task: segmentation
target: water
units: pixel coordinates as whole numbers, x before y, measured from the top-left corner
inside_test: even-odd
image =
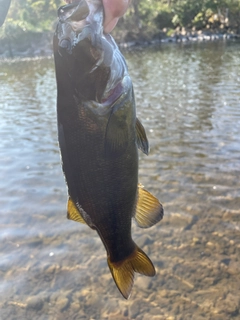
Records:
[[[141,50],[126,54],[127,61],[134,85],[139,117],[145,125],[152,151],[148,157],[140,153],[139,180],[164,204],[165,216],[161,223],[151,229],[143,230],[133,226],[133,239],[151,257],[158,274],[153,278],[137,276],[130,300],[125,301],[116,288],[107,266],[105,250],[96,233],[85,226],[66,219],[67,192],[61,169],[56,130],[56,90],[53,59],[40,59],[0,63],[0,170],[0,319],[110,319],[120,320],[177,319],[238,319],[240,314],[240,179],[240,72],[240,43],[214,43],[173,45]]]

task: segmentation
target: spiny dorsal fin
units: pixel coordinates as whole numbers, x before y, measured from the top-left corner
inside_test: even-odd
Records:
[[[82,217],[79,211],[74,203],[70,197],[69,198],[67,208],[67,218],[77,222],[86,224],[86,223]]]
[[[159,201],[157,201],[159,200],[146,190],[145,190],[141,184],[139,184],[138,187],[138,199],[136,207],[136,211],[134,217],[136,221],[138,226],[142,228],[146,228],[150,227],[154,225],[162,219],[164,212],[162,205]]]
[[[145,130],[142,124],[138,118],[136,118],[136,126],[135,124],[136,132],[136,136],[138,148],[144,153],[147,155],[148,155],[149,151],[149,145]]]
[[[148,276],[153,277],[155,274],[155,269],[151,261],[145,253],[141,249],[136,246],[135,252],[128,257],[124,260],[120,262],[115,263],[111,262],[108,256],[108,264],[112,275],[117,287],[125,299],[129,298],[134,281],[134,272],[136,272]]]

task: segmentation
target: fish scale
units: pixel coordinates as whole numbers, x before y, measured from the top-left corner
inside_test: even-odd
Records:
[[[147,155],[149,147],[144,127],[136,117],[136,110],[132,83],[129,76],[125,60],[111,36],[103,34],[103,10],[101,1],[90,1],[80,0],[59,9],[59,21],[54,38],[54,52],[57,86],[57,104],[59,143],[62,157],[62,165],[68,187],[69,196],[67,217],[74,221],[85,223],[97,232],[101,239],[107,252],[107,261],[114,280],[123,297],[128,298],[132,289],[135,272],[150,276],[155,276],[155,270],[151,261],[143,251],[134,243],[131,233],[132,218],[134,217],[138,225],[143,228],[152,226],[162,219],[163,209],[159,201],[138,183],[138,147]]]

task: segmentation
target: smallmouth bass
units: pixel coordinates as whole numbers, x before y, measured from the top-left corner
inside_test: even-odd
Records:
[[[132,217],[141,228],[147,228],[152,226],[163,218],[163,208],[159,201],[138,183],[138,148],[148,155],[148,142],[144,128],[136,116],[136,112],[133,88],[125,60],[112,37],[108,34],[103,34],[103,9],[101,0],[81,0],[61,7],[58,12],[59,20],[53,41],[57,86],[57,102],[58,136],[62,159],[62,165],[68,188],[69,197],[67,215],[69,219],[86,224],[97,232],[103,243],[107,252],[107,262],[114,280],[123,297],[127,299],[130,295],[133,284],[135,272],[148,276],[155,276],[155,269],[151,261],[147,256],[132,240],[131,229]]]

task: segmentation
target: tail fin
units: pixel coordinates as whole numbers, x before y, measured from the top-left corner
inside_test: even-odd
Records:
[[[153,277],[155,274],[155,269],[151,261],[145,253],[141,249],[136,246],[135,252],[128,257],[124,260],[120,262],[115,263],[110,261],[108,256],[108,265],[114,280],[119,290],[125,299],[129,298],[134,281],[134,272],[136,272],[148,276]]]

